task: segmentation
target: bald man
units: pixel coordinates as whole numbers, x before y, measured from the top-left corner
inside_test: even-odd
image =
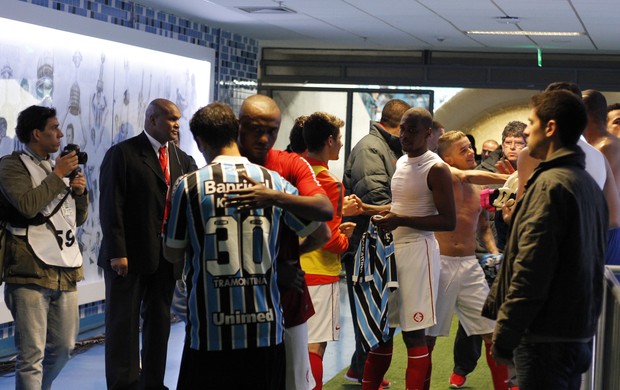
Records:
[[[278,193],[276,198],[267,193],[262,186],[255,186],[249,189],[233,192],[245,198],[236,206],[262,207],[276,205],[302,218],[315,221],[331,221],[334,212],[331,202],[323,189],[317,181],[309,164],[297,154],[273,149],[279,131],[281,120],[281,112],[274,100],[264,95],[252,95],[244,101],[240,110],[238,143],[241,154],[246,157],[253,163],[261,165],[278,173],[297,188],[300,196],[296,196]],[[319,229],[300,244],[297,235],[287,227],[282,226],[280,230],[280,244],[277,259],[279,277],[278,284],[282,297],[282,304],[285,323],[285,344],[287,364],[286,383],[287,389],[309,389],[314,387],[315,382],[311,373],[308,352],[308,342],[307,321],[314,313],[312,302],[299,262],[300,254],[320,248],[331,237],[326,225],[325,230]],[[301,277],[300,284],[293,287],[281,277],[285,273]],[[326,234],[321,237],[321,231]]]

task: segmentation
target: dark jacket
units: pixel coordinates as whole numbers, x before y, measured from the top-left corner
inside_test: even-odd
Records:
[[[482,170],[490,172],[497,172],[497,168],[495,166],[498,161],[503,157],[503,152],[501,146],[491,153],[488,158],[480,163],[476,168],[478,170]]]
[[[593,336],[601,309],[604,265],[608,219],[607,205],[601,190],[585,169],[585,155],[579,147],[558,149],[548,160],[541,163],[528,181],[523,199],[517,204],[501,269],[483,309],[483,316],[494,319],[497,312],[497,321],[494,339],[497,348],[512,351],[522,339],[531,342],[556,342],[587,341]]]
[[[162,243],[161,236],[167,190],[167,185],[157,156],[145,132],[111,147],[107,152],[101,165],[100,178],[100,196],[99,207],[103,237],[97,265],[111,272],[110,262],[111,258],[128,257],[128,269],[129,273],[150,274],[157,270],[162,254]],[[193,159],[169,142],[170,179],[173,184],[178,177],[196,169]]]
[[[389,133],[377,122],[371,122],[369,134],[363,137],[355,146],[351,152],[345,167],[343,182],[347,195],[354,194],[361,198],[364,203],[375,205],[385,205],[391,203],[392,197],[390,183],[395,170],[396,162],[403,154],[399,138]],[[344,218],[357,224],[353,234],[349,241],[354,244],[349,246],[347,253],[355,253],[362,235],[367,229],[370,217],[361,215],[354,217]]]
[[[0,159],[0,187],[3,210],[11,223],[12,216],[19,215],[24,218],[14,225],[23,225],[23,220],[32,218],[49,204],[55,198],[66,190],[67,186],[64,181],[54,174],[49,174],[37,187],[33,189],[31,175],[20,159],[21,152],[15,152]],[[33,284],[51,289],[58,289],[62,291],[75,291],[77,287],[77,282],[83,279],[83,267],[71,268],[48,265],[36,256],[30,246],[25,236],[15,236],[7,231],[4,270],[4,279],[5,283],[24,284]],[[76,208],[76,226],[82,225],[87,218],[88,202],[88,196],[85,192],[82,196],[69,195],[74,197]],[[8,208],[12,208],[11,213]]]

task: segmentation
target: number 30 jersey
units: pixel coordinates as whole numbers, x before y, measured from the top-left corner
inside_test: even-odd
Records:
[[[278,245],[277,241],[279,225],[282,220],[302,237],[310,234],[319,224],[305,222],[277,207],[242,211],[227,207],[225,200],[232,195],[225,195],[230,190],[249,188],[252,184],[240,176],[244,174],[269,188],[297,195],[297,189],[274,172],[249,162],[246,158],[235,156],[218,156],[212,163],[179,179],[173,192],[166,244],[173,248],[186,248],[184,275],[188,293],[188,335],[191,349],[214,351],[263,347],[282,343],[283,327],[275,259]]]

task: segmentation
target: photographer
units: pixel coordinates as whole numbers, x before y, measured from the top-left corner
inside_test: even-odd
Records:
[[[14,152],[0,160],[0,192],[7,223],[6,253],[3,274],[5,283],[5,301],[14,318],[15,330],[15,344],[18,352],[16,363],[16,389],[48,389],[68,360],[75,343],[79,324],[77,282],[83,278],[82,259],[76,237],[76,228],[86,220],[88,203],[85,178],[78,170],[78,157],[76,151],[71,151],[51,161],[50,155],[59,151],[62,135],[55,109],[37,106],[32,106],[19,113],[16,130],[19,140],[26,145],[23,152]],[[74,172],[75,177],[66,177]]]

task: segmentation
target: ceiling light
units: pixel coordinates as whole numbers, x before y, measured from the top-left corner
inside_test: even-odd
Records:
[[[495,18],[496,22],[503,24],[517,24],[521,22],[521,19],[518,17],[506,16],[502,16],[504,17],[497,17]]]
[[[253,14],[294,14],[297,12],[285,6],[280,5],[278,6],[243,6],[235,7],[245,12]]]
[[[520,31],[522,30],[514,31],[486,31],[472,30],[470,31],[466,31],[467,34],[474,35],[503,35],[526,36],[580,36],[587,35],[583,32],[556,32],[534,31]]]

